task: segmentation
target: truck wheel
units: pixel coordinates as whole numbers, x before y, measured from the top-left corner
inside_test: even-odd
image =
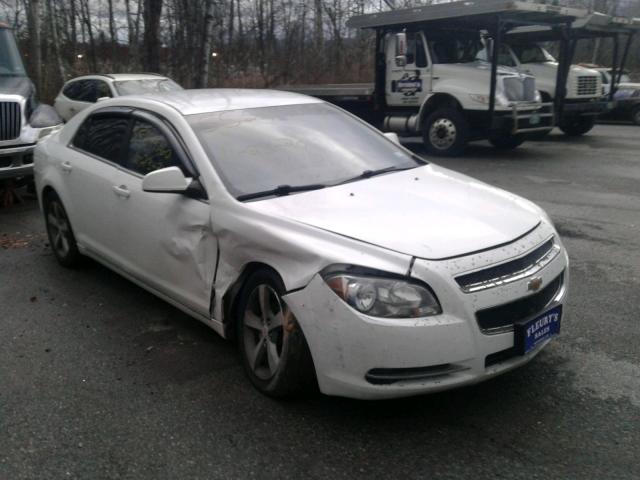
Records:
[[[586,116],[584,117],[580,117],[575,119],[569,123],[559,125],[559,128],[568,136],[579,136],[583,135],[592,130],[595,124],[596,117],[592,116]]]
[[[427,152],[433,155],[450,157],[462,154],[466,146],[469,134],[469,129],[468,122],[460,112],[452,108],[442,108],[437,110],[428,116],[425,122],[423,133],[423,140]]]
[[[260,270],[251,275],[244,286],[241,294],[238,311],[237,326],[238,341],[244,369],[252,384],[263,393],[269,396],[280,398],[295,396],[310,390],[316,383],[312,359],[306,340],[298,323],[282,297],[285,291],[283,283],[277,274],[268,270]]]
[[[489,141],[495,148],[503,150],[512,150],[520,146],[526,139],[521,135],[507,135],[498,137],[499,136],[489,138]]]
[[[78,250],[77,245],[70,222],[60,199],[55,193],[51,192],[45,196],[43,203],[43,208],[45,219],[45,223],[50,245],[56,259],[62,266],[70,268],[78,266],[81,262],[82,257]]]
[[[632,120],[636,125],[640,125],[640,106],[637,106],[632,112]]]

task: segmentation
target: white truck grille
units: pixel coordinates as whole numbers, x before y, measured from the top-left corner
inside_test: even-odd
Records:
[[[505,94],[508,100],[513,101],[535,101],[535,79],[531,77],[522,78],[518,77],[505,77],[503,80]]]
[[[0,101],[0,141],[17,139],[20,135],[22,118],[21,117],[21,110],[19,102],[12,102]]]
[[[599,81],[598,77],[594,76],[577,76],[576,81],[575,88],[576,96],[585,97],[594,97],[599,95]]]

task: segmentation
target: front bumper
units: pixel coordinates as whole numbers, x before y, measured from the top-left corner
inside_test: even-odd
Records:
[[[412,275],[430,285],[439,297],[444,313],[436,316],[416,319],[385,319],[369,317],[354,310],[334,294],[318,274],[305,289],[288,294],[284,298],[298,320],[307,340],[314,362],[320,390],[326,394],[365,399],[391,398],[428,393],[480,382],[527,363],[545,346],[546,342],[525,356],[509,355],[514,343],[514,331],[488,335],[480,330],[474,314],[478,311],[528,296],[528,278],[479,292],[464,294],[453,277],[485,262],[489,265],[522,251],[523,246],[538,244],[554,230],[549,226],[541,227],[513,245],[498,250],[447,261],[416,260]],[[554,305],[564,302],[568,286],[567,256],[563,250],[537,274],[546,284],[564,273],[565,283],[554,299]]]
[[[522,103],[513,103],[509,111],[499,110],[495,111],[491,129],[494,131],[507,132],[511,135],[549,131],[555,126],[555,117],[554,108],[552,103],[536,103],[524,102]],[[533,104],[536,108],[531,108]]]
[[[0,147],[0,179],[17,178],[33,175],[33,151],[37,145],[34,143],[20,145],[13,145],[6,147]]]
[[[595,101],[575,101],[567,100],[563,106],[562,111],[564,116],[594,116],[601,115],[613,110],[615,103],[613,102],[603,100]]]

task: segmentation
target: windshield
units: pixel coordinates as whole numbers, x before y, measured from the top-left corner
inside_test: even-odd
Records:
[[[200,114],[186,117],[229,192],[236,198],[285,186],[318,185],[330,186],[358,177],[367,171],[371,172],[387,168],[391,170],[412,168],[425,164],[363,123],[329,104],[307,104],[238,110]]]
[[[468,63],[476,61],[477,54],[484,48],[482,43],[479,38],[443,38],[434,40],[430,42],[430,46],[433,58],[433,63],[439,64]]]
[[[25,76],[26,74],[22,60],[14,38],[11,30],[4,28],[0,28],[0,76]]]
[[[150,79],[136,80],[118,81],[114,82],[115,87],[119,95],[133,95],[149,93],[167,92],[170,91],[183,90],[183,88],[172,80],[167,78],[160,78],[158,79]]]
[[[511,47],[518,58],[521,64],[535,63],[556,62],[555,58],[544,49],[537,45],[515,45]]]

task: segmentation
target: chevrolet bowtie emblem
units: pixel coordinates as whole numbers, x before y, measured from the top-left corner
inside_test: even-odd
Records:
[[[542,285],[543,281],[541,277],[533,277],[528,283],[527,287],[529,291],[538,291]]]

